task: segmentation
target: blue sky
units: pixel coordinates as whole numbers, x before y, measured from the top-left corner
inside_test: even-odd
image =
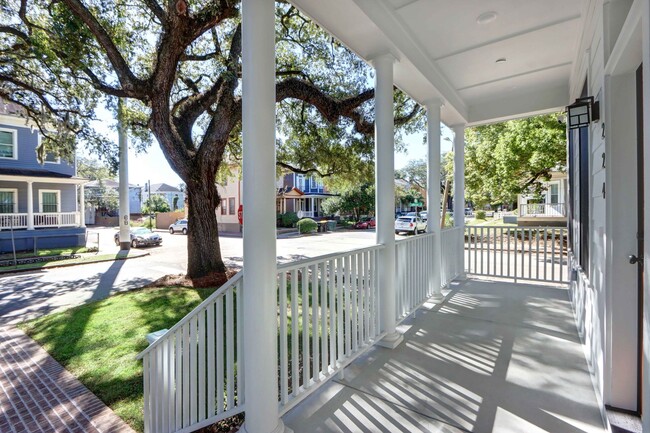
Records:
[[[155,141],[146,153],[136,154],[133,149],[129,148],[129,183],[143,185],[149,181],[153,183],[166,183],[175,186],[183,182],[171,168],[158,145]],[[395,152],[395,169],[403,168],[410,160],[426,158],[426,146],[423,142],[424,132],[405,136],[406,152]],[[97,131],[103,133],[117,143],[117,132],[111,127],[115,122],[111,114],[103,109],[99,109],[97,115],[102,120],[95,125]],[[451,142],[443,138],[453,139],[453,133],[446,126],[443,130],[442,153],[451,150]],[[80,156],[89,157],[83,148],[79,150]]]

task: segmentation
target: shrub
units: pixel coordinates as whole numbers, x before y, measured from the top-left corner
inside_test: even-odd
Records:
[[[484,210],[480,210],[476,212],[476,217],[477,221],[478,219],[485,220],[486,218],[486,212]]]
[[[302,234],[314,232],[318,229],[318,224],[313,220],[309,218],[305,218],[297,222],[297,227],[300,233]]]
[[[288,212],[280,215],[281,223],[282,227],[294,227],[295,225],[299,220],[298,215],[294,212]]]

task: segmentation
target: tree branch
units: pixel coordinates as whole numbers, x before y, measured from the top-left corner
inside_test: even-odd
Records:
[[[90,11],[78,0],[61,0],[87,27],[104,50],[123,88],[129,92],[131,96],[140,99],[146,99],[148,85],[145,81],[138,79],[132,71],[117,47],[111,37]]]
[[[335,174],[334,172],[330,172],[324,173],[317,169],[313,168],[307,169],[303,169],[296,167],[284,162],[278,161],[277,160],[276,165],[278,166],[299,174],[309,174],[316,173],[320,177],[329,177]]]
[[[340,117],[344,117],[348,118],[354,122],[356,131],[363,134],[370,134],[374,132],[374,123],[368,121],[364,118],[363,114],[357,111],[358,107],[374,97],[374,89],[369,89],[356,96],[339,100],[334,99],[312,84],[306,82],[297,78],[289,78],[280,82],[276,83],[276,101],[279,102],[289,98],[305,101],[315,107],[328,122],[336,122]]]

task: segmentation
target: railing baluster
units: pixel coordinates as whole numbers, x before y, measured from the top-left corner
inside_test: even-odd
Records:
[[[215,356],[216,352],[215,347],[215,332],[217,325],[215,322],[215,305],[213,304],[207,308],[207,324],[208,322],[207,331],[207,413],[208,417],[213,415],[216,413],[215,402],[215,383],[216,361]]]
[[[197,332],[198,344],[198,370],[197,385],[198,391],[197,395],[198,415],[198,420],[201,420],[205,419],[205,408],[206,400],[205,395],[206,375],[205,364],[206,346],[205,323],[205,311],[201,310],[198,315],[198,328]]]
[[[226,387],[227,407],[228,411],[234,407],[234,345],[232,344],[234,340],[234,318],[233,291],[229,289],[226,293],[226,359]]]
[[[337,359],[339,362],[343,360],[344,356],[345,348],[344,321],[345,306],[344,299],[344,288],[343,273],[345,258],[343,257],[336,258],[336,281],[337,295],[336,300],[337,322]]]
[[[552,270],[551,268],[552,275],[551,277],[552,281],[556,281],[555,274],[555,228],[551,228],[551,252]]]
[[[326,375],[329,373],[328,368],[328,326],[327,328],[328,316],[327,308],[328,306],[328,290],[327,292],[328,284],[327,277],[326,262],[321,262],[320,267],[320,275],[321,295],[320,299],[321,307],[320,311],[321,323],[321,370]]]
[[[298,308],[298,270],[296,269],[291,271],[291,313],[292,335],[291,353],[292,365],[292,395],[297,397],[300,384],[299,381],[299,354],[300,350],[299,345],[299,324],[300,316]]]
[[[286,272],[279,272],[279,305],[280,327],[279,335],[280,339],[280,343],[279,347],[280,351],[280,383],[281,391],[280,395],[282,404],[286,404],[288,397],[288,347],[287,336],[288,332],[287,321],[288,314],[287,309],[287,276]]]
[[[358,335],[358,339],[360,343],[360,347],[364,345],[364,322],[365,318],[364,313],[364,306],[365,298],[364,300],[365,282],[365,260],[363,254],[358,254],[358,270],[359,276],[358,281],[358,326],[359,330]]]
[[[358,280],[357,273],[358,255],[353,253],[351,264],[352,262],[351,273],[351,293],[352,323],[351,327],[352,331],[352,351],[355,352],[358,350],[358,313],[357,309],[358,295]]]
[[[312,358],[312,378],[314,382],[320,381],[319,374],[320,348],[319,343],[319,296],[318,273],[318,265],[316,264],[310,267],[311,275],[312,323],[311,322],[312,344],[312,349],[313,353]]]
[[[302,272],[301,285],[302,283],[302,319],[303,361],[303,387],[308,388],[309,386],[311,374],[310,373],[310,348],[309,329],[310,325],[309,318],[309,295],[308,288],[309,284],[307,267],[303,267]]]
[[[186,323],[183,327],[183,342],[182,340],[183,348],[183,392],[183,426],[189,426],[190,422],[190,330],[189,323]]]
[[[223,296],[216,299],[216,323],[222,326],[216,329],[216,348],[217,370],[216,393],[217,403],[217,413],[220,414],[225,410],[225,404],[224,400],[225,396],[225,372],[224,365],[225,367],[224,333],[223,325],[224,321],[224,309]]]
[[[335,260],[331,258],[328,262],[328,279],[329,301],[329,365],[331,369],[335,369],[336,365],[336,359],[337,323],[337,312],[335,293],[336,295],[335,286]]]

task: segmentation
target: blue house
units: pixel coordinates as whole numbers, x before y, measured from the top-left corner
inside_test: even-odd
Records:
[[[324,200],[335,195],[328,192],[320,178],[303,174],[295,173],[289,173],[278,179],[276,203],[276,212],[279,214],[289,212],[296,212],[300,218],[316,218],[325,216],[322,210],[321,205]]]
[[[49,154],[42,164],[38,162],[36,150],[40,142],[39,132],[27,125],[26,119],[20,115],[20,110],[12,104],[5,104],[0,101],[0,253],[12,251],[15,244],[16,251],[31,250],[36,246],[40,248],[53,248],[85,245],[86,228],[79,209],[83,209],[83,187],[87,180],[77,177],[75,164]]]

